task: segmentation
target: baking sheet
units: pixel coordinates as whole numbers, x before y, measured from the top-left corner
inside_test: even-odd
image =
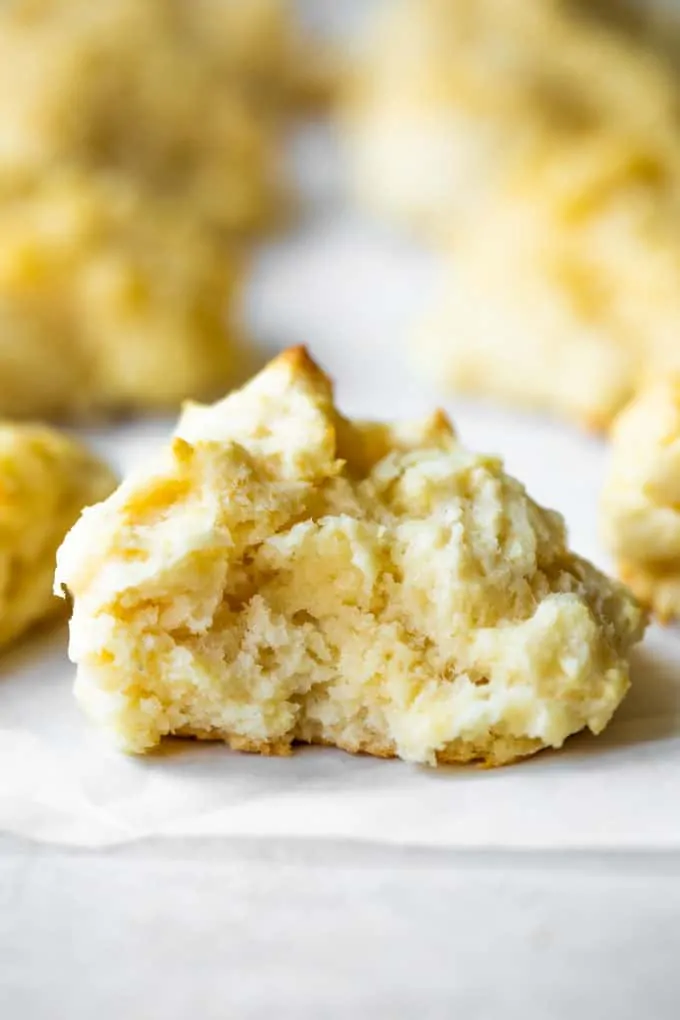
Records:
[[[0,829],[35,839],[91,846],[124,842],[151,835],[343,838],[428,846],[507,848],[680,848],[680,629],[653,627],[634,660],[633,689],[610,728],[600,738],[576,737],[560,753],[546,753],[514,767],[493,771],[456,767],[432,769],[347,755],[328,749],[302,749],[290,760],[238,755],[219,745],[169,740],[158,753],[137,760],[108,749],[83,720],[71,696],[73,669],[66,659],[66,628],[32,636],[0,659]],[[410,322],[426,305],[438,281],[437,259],[407,241],[365,221],[343,205],[330,169],[337,163],[328,129],[312,126],[300,132],[290,150],[292,163],[302,175],[309,206],[294,232],[262,249],[244,312],[258,341],[262,359],[291,343],[305,342],[337,380],[338,400],[345,411],[368,417],[419,415],[442,400],[413,373],[403,349]],[[575,549],[606,566],[596,533],[595,508],[606,450],[604,442],[547,419],[463,401],[444,401],[465,441],[478,450],[499,452],[537,499],[565,513]],[[122,471],[142,458],[170,431],[170,419],[89,430],[89,437]]]

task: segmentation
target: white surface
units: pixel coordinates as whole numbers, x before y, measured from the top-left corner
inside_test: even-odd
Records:
[[[495,855],[407,852],[329,843],[286,844],[167,842],[92,854],[21,847],[0,855],[0,889],[13,890],[0,900],[0,1015],[7,1020],[332,1020],[629,1020],[677,1020],[680,893],[680,868],[665,856]]]

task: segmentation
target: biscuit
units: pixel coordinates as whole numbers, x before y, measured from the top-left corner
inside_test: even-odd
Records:
[[[425,763],[478,761],[497,766],[562,742],[581,728],[601,732],[629,687],[627,653],[644,629],[644,615],[629,592],[568,550],[562,517],[535,504],[496,458],[470,453],[460,444],[441,411],[422,422],[392,425],[345,420],[335,408],[330,382],[300,347],[284,353],[241,390],[211,406],[188,405],[169,448],[125,482],[105,503],[88,511],[66,539],[58,555],[56,586],[73,596],[70,654],[77,666],[76,695],[85,712],[126,751],[145,752],[168,734],[222,740],[238,750],[287,755],[297,741]]]
[[[513,204],[490,203],[467,242],[457,249],[445,271],[442,293],[414,331],[413,360],[440,385],[559,414],[589,428],[605,429],[647,376],[680,368],[680,349],[675,341],[676,323],[680,323],[680,249],[671,233],[674,220],[652,185],[643,184],[644,167],[627,162],[625,154],[612,153],[608,175],[602,160],[599,173],[602,191],[609,189],[609,197],[585,212],[575,211],[568,196],[515,194]]]
[[[452,253],[444,295],[418,332],[414,355],[433,376],[449,386],[563,414],[595,428],[605,428],[646,375],[678,366],[680,359],[675,338],[680,317],[680,128],[677,74],[646,36],[641,38],[572,0],[406,0],[389,6],[366,67],[355,84],[345,123],[358,187],[369,204],[431,236]]]
[[[236,322],[242,259],[189,216],[150,199],[144,202],[112,181],[105,183],[61,174],[37,195],[0,203],[0,411],[13,417],[63,416],[175,406],[187,395],[215,394],[232,380],[242,346]]]
[[[30,418],[175,406],[186,397],[212,398],[239,375],[237,284],[241,274],[241,238],[270,221],[280,204],[277,152],[294,39],[286,5],[274,0],[106,0],[12,0],[0,6],[0,414]]]
[[[622,4],[584,4],[575,0],[390,0],[380,6],[346,84],[345,102],[341,110],[350,167],[356,189],[370,207],[436,238],[448,237],[474,219],[493,195],[506,189],[516,175],[539,173],[531,187],[541,188],[539,163],[550,160],[557,164],[572,151],[617,143],[637,155],[662,152],[677,167],[677,79],[670,66],[649,42],[653,34],[625,31],[612,15]],[[611,16],[602,16],[602,8],[609,7]]]
[[[108,496],[116,485],[112,473],[77,441],[43,426],[0,423],[0,646],[7,645],[35,623],[59,611],[61,603],[53,597],[52,586],[56,550],[84,506]]]
[[[680,616],[680,381],[677,376],[650,382],[618,418],[612,430],[609,462],[600,504],[601,529],[604,542],[617,562],[620,574],[641,600],[665,620]]]
[[[211,226],[242,232],[270,217],[272,211],[276,133],[289,56],[289,27],[285,19],[286,5],[274,0],[114,0],[93,4],[88,0],[11,0],[0,7],[0,193],[42,184],[55,171],[68,170],[123,180],[145,195],[189,207]]]

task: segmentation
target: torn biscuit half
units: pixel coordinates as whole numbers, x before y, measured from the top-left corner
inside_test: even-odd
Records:
[[[497,766],[561,743],[584,727],[598,733],[605,727],[629,686],[627,654],[644,630],[644,614],[629,591],[568,550],[562,517],[535,504],[496,458],[466,451],[441,411],[418,423],[383,424],[348,420],[334,406],[331,383],[301,347],[282,354],[241,390],[212,406],[187,406],[170,446],[78,522],[58,553],[57,588],[67,587],[74,601],[69,655],[77,665],[76,696],[87,714],[126,751],[145,752],[168,734],[226,741],[233,749],[287,755],[297,742],[332,745],[346,750],[425,763],[478,761]]]

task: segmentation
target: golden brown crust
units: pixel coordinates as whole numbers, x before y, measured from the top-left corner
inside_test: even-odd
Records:
[[[175,735],[205,741],[224,742],[234,751],[270,756],[289,757],[300,744],[333,747],[351,754],[391,759],[399,757],[394,744],[380,740],[344,741],[333,742],[317,736],[290,741],[257,741],[231,733],[185,729]],[[524,737],[505,737],[490,729],[487,740],[481,741],[456,740],[437,753],[436,758],[438,764],[475,764],[482,768],[492,768],[515,763],[544,749],[546,745],[541,740]]]
[[[441,408],[436,408],[432,414],[427,427],[424,431],[428,437],[448,436],[455,437],[455,430],[450,418],[446,411]]]
[[[332,381],[310,355],[306,345],[296,345],[285,350],[270,362],[269,368],[274,368],[280,366],[286,367],[294,376],[306,378],[318,385],[322,385],[332,391]]]
[[[617,412],[613,411],[611,413],[607,412],[598,413],[594,412],[587,414],[582,414],[577,422],[584,430],[596,436],[600,436],[607,433],[615,417]]]
[[[541,740],[522,737],[504,737],[490,729],[487,740],[481,741],[456,740],[437,753],[436,758],[438,764],[477,764],[481,767],[488,768],[511,764],[544,749],[546,745]],[[316,737],[306,742],[323,746],[333,746],[352,754],[363,754],[386,759],[397,758],[398,754],[394,745],[380,740],[353,743],[345,742],[333,743]]]
[[[285,741],[257,741],[241,736],[232,734],[228,737],[227,742],[232,750],[242,752],[251,753],[255,753],[266,756],[291,756],[293,752],[291,744]]]
[[[275,741],[259,741],[236,734],[223,732],[215,729],[195,729],[189,726],[176,731],[173,736],[214,743],[225,743],[234,751],[245,753],[259,754],[263,756],[282,757],[290,757],[293,753],[293,745],[287,740]]]
[[[512,764],[545,749],[547,745],[539,739],[524,737],[505,737],[490,730],[488,739],[483,742],[459,740],[450,744],[442,751],[437,754],[437,762],[443,764],[458,764],[475,763],[484,768],[489,768]]]
[[[640,566],[624,561],[617,561],[617,573],[619,577],[632,591],[644,608],[652,612],[659,623],[666,625],[670,624],[677,614],[666,602],[664,580],[668,581],[673,575],[671,571],[654,573]]]

